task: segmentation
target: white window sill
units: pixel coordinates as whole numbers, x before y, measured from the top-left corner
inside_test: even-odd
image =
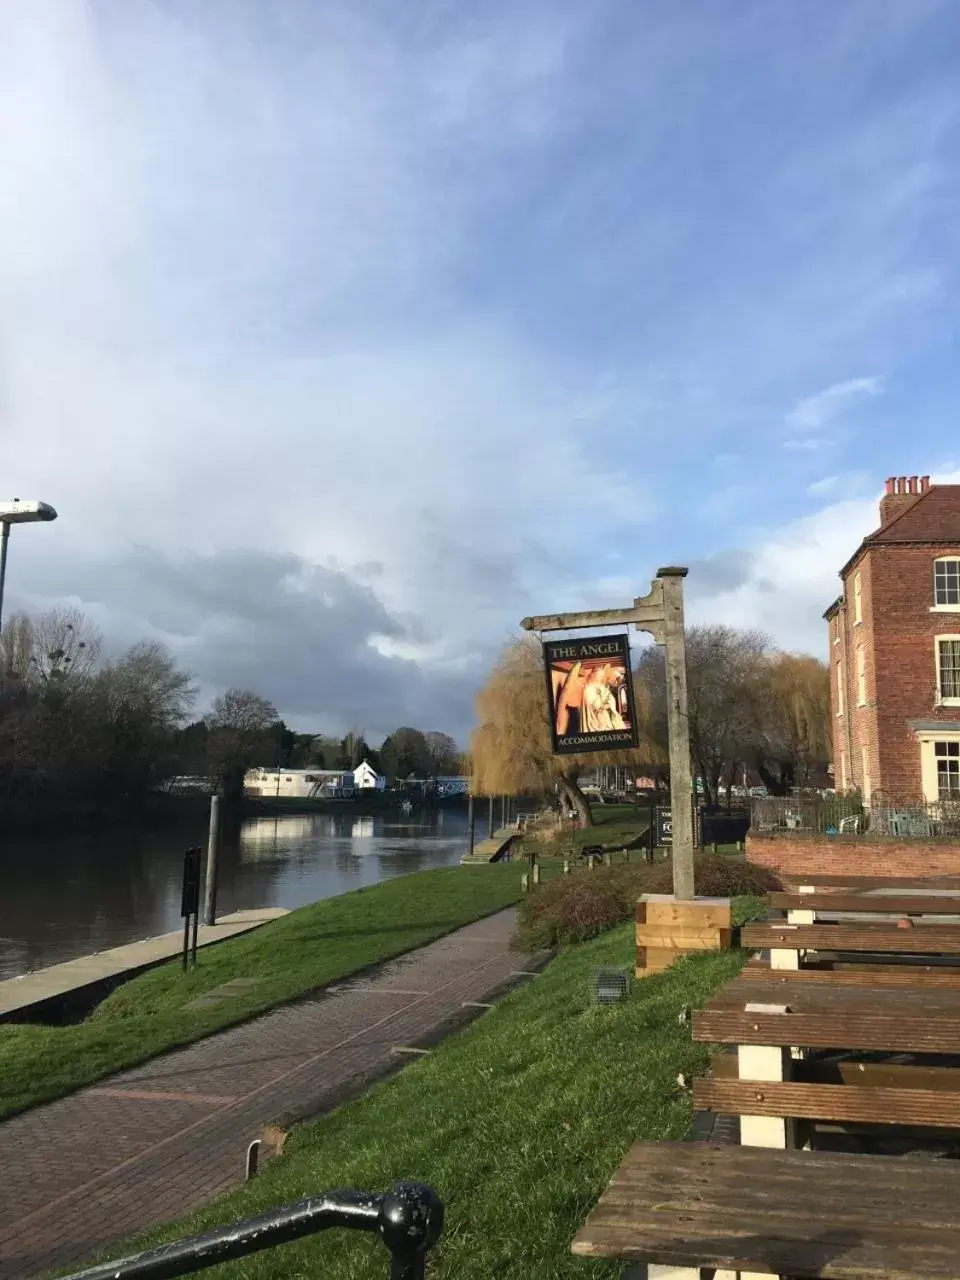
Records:
[[[941,613],[960,613],[960,604],[942,604],[940,605],[935,605],[930,607],[930,612]]]
[[[960,706],[960,698],[948,697],[940,697],[935,704],[936,707],[956,707]]]

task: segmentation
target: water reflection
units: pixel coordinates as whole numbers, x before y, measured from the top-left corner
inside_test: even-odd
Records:
[[[205,823],[172,832],[3,838],[0,849],[3,890],[0,899],[0,978],[178,928],[183,850],[191,845],[206,843]],[[220,912],[274,905],[292,907],[429,867],[455,864],[468,845],[467,821],[463,811],[447,810],[401,818],[394,815],[315,815],[249,819],[223,847],[219,896]],[[486,835],[478,822],[477,839]]]

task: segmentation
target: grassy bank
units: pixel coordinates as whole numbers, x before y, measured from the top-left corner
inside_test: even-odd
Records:
[[[426,870],[313,904],[250,933],[199,951],[197,967],[184,975],[177,960],[152,970],[119,987],[84,1022],[64,1027],[0,1024],[0,1118],[52,1099],[295,998],[357,970],[405,952],[519,900],[521,879],[515,865]],[[254,978],[256,984],[219,1003],[199,1008],[187,1007],[200,996],[235,978]]]
[[[692,1042],[688,1025],[678,1019],[683,1005],[698,1006],[738,971],[743,954],[728,952],[686,959],[666,973],[635,984],[627,1004],[597,1007],[590,1003],[591,970],[597,964],[633,965],[634,927],[627,925],[585,944],[566,949],[543,973],[472,1025],[355,1102],[293,1133],[282,1159],[268,1166],[258,1180],[175,1227],[150,1237],[151,1244],[224,1223],[335,1186],[383,1190],[395,1179],[415,1178],[432,1184],[446,1203],[446,1228],[430,1271],[433,1280],[558,1280],[620,1276],[619,1265],[572,1258],[569,1243],[634,1139],[677,1139],[692,1119],[689,1096],[678,1089],[677,1074],[703,1071],[708,1049]],[[381,1280],[386,1271],[386,1253],[375,1239],[334,1233],[264,1252],[211,1273],[253,1280],[320,1275],[336,1280]]]

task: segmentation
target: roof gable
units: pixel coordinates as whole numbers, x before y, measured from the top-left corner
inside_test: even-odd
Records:
[[[930,488],[889,522],[869,536],[866,541],[872,544],[885,544],[915,542],[960,542],[960,485],[935,485]]]

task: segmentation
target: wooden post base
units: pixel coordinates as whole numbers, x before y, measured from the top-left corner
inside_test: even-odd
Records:
[[[640,978],[665,969],[681,956],[692,953],[730,948],[732,939],[731,902],[726,898],[701,898],[682,900],[670,895],[652,895],[645,895],[638,900],[636,922],[636,977]]]

